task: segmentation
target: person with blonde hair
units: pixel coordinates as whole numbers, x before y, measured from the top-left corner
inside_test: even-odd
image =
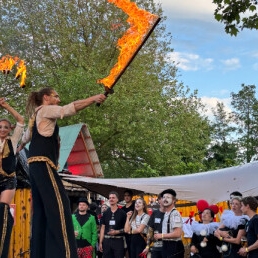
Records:
[[[4,118],[0,119],[0,236],[1,240],[0,247],[0,257],[3,258],[8,257],[8,253],[10,241],[11,234],[13,225],[13,218],[10,212],[10,205],[15,193],[17,182],[15,168],[16,170],[16,157],[17,147],[18,143],[22,136],[24,125],[24,118],[12,107],[6,102],[5,98],[0,98],[0,107],[8,111],[15,119],[17,123],[16,124],[13,134],[11,136],[10,134],[13,128],[11,123],[8,119]]]
[[[246,235],[245,226],[249,219],[247,216],[242,214],[241,207],[241,202],[242,198],[238,196],[232,196],[230,204],[232,210],[226,210],[222,213],[221,218],[221,224],[218,230],[215,231],[214,234],[218,239],[222,241],[221,250],[222,248],[222,256],[226,258],[238,258],[242,257],[237,253],[241,247],[241,239]]]
[[[148,222],[150,217],[147,212],[147,205],[144,199],[142,198],[137,198],[135,201],[135,207],[133,212],[131,211],[127,212],[127,217],[125,225],[124,230],[126,233],[131,234],[131,239],[129,249],[130,247],[130,258],[138,258],[144,249],[146,245],[147,236],[148,230]]]

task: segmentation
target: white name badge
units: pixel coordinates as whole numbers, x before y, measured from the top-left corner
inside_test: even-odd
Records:
[[[116,225],[115,220],[110,220],[109,223],[109,225],[115,225],[115,223]]]
[[[155,223],[160,224],[161,222],[161,218],[155,218],[154,224]]]

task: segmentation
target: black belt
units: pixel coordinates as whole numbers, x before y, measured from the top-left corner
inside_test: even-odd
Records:
[[[182,240],[178,240],[170,239],[163,239],[163,241],[167,241],[168,243],[168,241],[173,242],[171,241],[176,242],[180,242],[181,241],[182,243]]]
[[[110,239],[108,238],[115,239],[119,239],[124,237],[122,236],[114,236],[104,235],[104,238]]]

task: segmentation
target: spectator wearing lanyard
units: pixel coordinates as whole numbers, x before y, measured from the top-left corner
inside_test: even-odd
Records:
[[[109,200],[110,208],[106,210],[103,214],[101,221],[100,237],[99,246],[99,250],[103,253],[103,257],[108,258],[124,258],[124,226],[126,219],[126,214],[123,210],[119,209],[117,204],[119,200],[118,192],[112,191],[109,194]]]

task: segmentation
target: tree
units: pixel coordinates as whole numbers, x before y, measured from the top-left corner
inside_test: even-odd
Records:
[[[223,102],[217,102],[216,108],[212,109],[214,117],[214,121],[211,122],[211,143],[209,148],[207,152],[207,156],[205,161],[206,167],[207,165],[208,170],[213,169],[213,170],[221,168],[225,168],[239,164],[239,162],[237,158],[238,154],[238,147],[236,142],[236,138],[233,136],[235,131],[236,131],[236,127],[233,122],[233,118],[231,114],[225,110],[225,106]]]
[[[255,96],[256,89],[255,85],[247,85],[241,84],[242,89],[237,93],[232,92],[231,94],[232,100],[231,104],[234,109],[233,114],[235,118],[235,122],[236,122],[238,126],[238,130],[240,150],[241,155],[243,160],[248,163],[250,162],[252,158],[256,153],[256,149],[258,145],[257,138],[258,127],[257,126],[257,115],[258,102]]]
[[[257,9],[257,0],[213,0],[213,3],[217,5],[214,14],[216,20],[225,24],[225,31],[232,36],[237,36],[240,30],[242,30],[246,28],[251,29],[258,29],[258,16],[256,11]]]
[[[89,127],[104,173],[106,177],[126,177],[139,176],[138,172],[144,169],[150,175],[168,175],[197,172],[192,169],[201,170],[200,165],[195,166],[191,164],[201,164],[209,138],[209,127],[207,119],[199,114],[199,110],[204,108],[195,93],[190,93],[188,88],[177,81],[177,67],[167,58],[167,54],[174,50],[170,48],[171,36],[165,32],[165,25],[161,22],[156,28],[134,60],[120,79],[114,88],[115,93],[109,96],[106,102],[99,107],[92,107],[71,118],[63,120],[60,125],[65,125],[86,122]],[[13,51],[20,52],[28,62],[28,90],[35,90],[44,85],[51,85],[57,90],[64,104],[68,103],[76,99],[103,92],[104,88],[96,83],[97,79],[105,77],[117,60],[118,52],[116,42],[128,28],[127,17],[123,12],[112,4],[102,0],[80,1],[42,0],[33,0],[22,1],[15,0],[2,3],[4,8],[6,18],[3,22],[5,27],[11,27],[15,36],[16,31],[22,46],[17,43],[17,38],[13,42]],[[151,0],[140,0],[136,2],[139,7],[162,16],[162,8]],[[184,170],[177,169],[182,163],[186,166]],[[20,21],[13,26],[13,19]],[[5,48],[8,49],[9,42],[5,42]],[[0,38],[4,38],[3,33]]]

